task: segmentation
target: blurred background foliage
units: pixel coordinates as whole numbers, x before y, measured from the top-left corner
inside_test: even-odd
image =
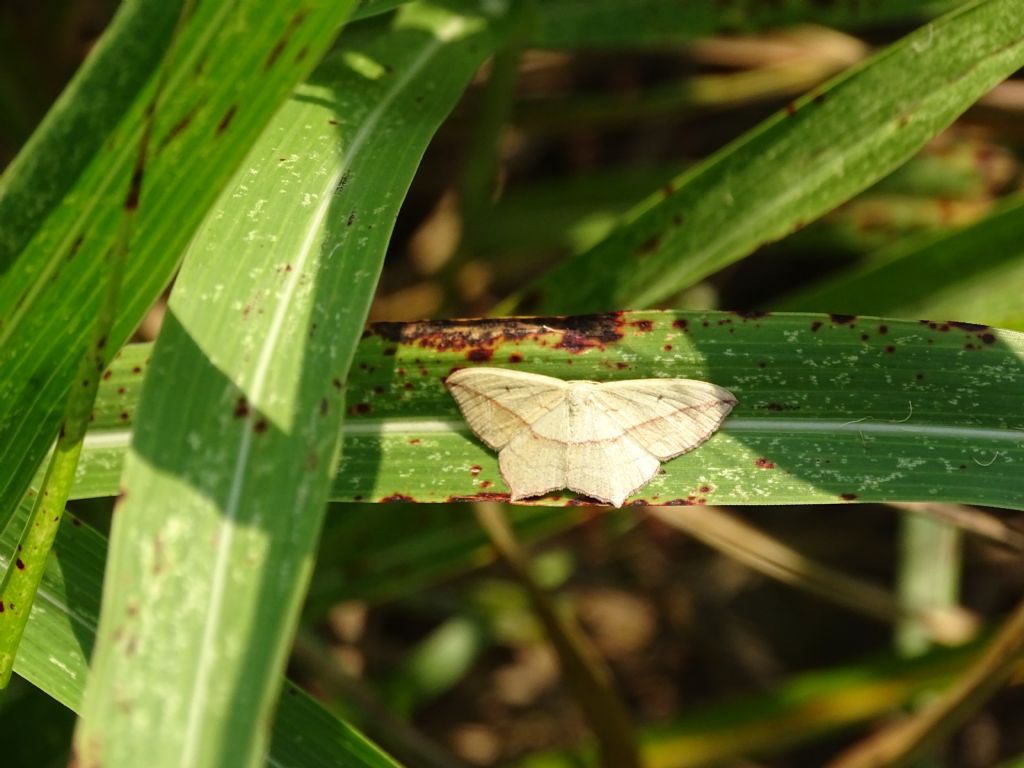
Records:
[[[526,24],[513,45],[490,60],[431,144],[399,217],[371,313],[372,321],[482,315],[561,258],[596,244],[637,201],[823,82],[957,3],[951,2],[703,2],[678,15],[669,2],[580,1]],[[520,509],[512,515],[516,531],[531,547],[531,574],[550,591],[557,609],[575,617],[613,674],[652,766],[816,767],[862,736],[874,719],[915,705],[962,670],[969,653],[906,640],[908,618],[857,609],[813,574],[797,590],[650,515],[624,511]],[[592,738],[520,580],[498,563],[486,536],[465,506],[421,505],[412,510],[340,503],[331,509],[289,675],[410,765],[575,765]],[[814,222],[663,302],[662,306],[695,309],[793,308],[915,316],[921,313],[1024,329],[1024,239],[1021,235],[1021,151],[1024,140],[1024,81],[1016,77],[998,86],[897,171]],[[0,4],[0,161],[10,162],[102,31],[118,3],[106,0]],[[837,508],[747,507],[742,516],[801,554],[889,595],[908,588],[899,550],[907,535],[894,508],[866,505]],[[929,548],[925,580],[949,577],[936,547],[950,547],[954,577],[938,600],[957,605],[984,624],[1008,611],[1024,589],[1019,546],[975,536],[946,538]],[[1018,683],[997,694],[926,766],[1024,766],[1024,690]],[[58,704],[22,682],[0,697],[0,744],[33,744],[29,754],[5,746],[4,765],[63,765],[74,719]],[[109,503],[81,502],[74,511],[104,529]],[[368,25],[396,2],[367,2],[358,13]],[[163,309],[158,305],[142,325],[138,340],[156,336]],[[1020,514],[997,513],[1011,529],[1024,523]],[[757,548],[756,530],[737,534]]]

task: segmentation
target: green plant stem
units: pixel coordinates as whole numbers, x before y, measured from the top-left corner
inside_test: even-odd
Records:
[[[614,690],[610,672],[575,624],[558,613],[548,596],[531,575],[527,557],[518,544],[500,505],[490,502],[482,502],[475,505],[477,519],[488,534],[497,552],[525,589],[558,657],[566,683],[587,720],[600,746],[601,764],[607,768],[640,768],[642,763],[632,724],[625,706]]]

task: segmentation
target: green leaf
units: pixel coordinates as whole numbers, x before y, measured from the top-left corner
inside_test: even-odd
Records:
[[[350,379],[343,457],[331,498],[355,501],[446,501],[508,497],[494,454],[473,438],[441,381],[454,369],[479,361],[565,378],[601,380],[673,376],[703,379],[730,389],[740,400],[720,432],[699,449],[664,464],[660,474],[634,498],[638,503],[685,504],[841,503],[845,501],[946,500],[1020,508],[1024,503],[1023,450],[1018,390],[1024,379],[1024,335],[977,325],[833,315],[640,312],[572,318],[545,318],[374,325],[357,350]],[[99,430],[94,438],[99,461],[116,462],[116,447]],[[572,494],[558,493],[536,500],[540,504],[561,505],[578,503]]]
[[[425,2],[405,5],[388,27],[362,31],[330,56],[271,121],[193,243],[172,295],[154,354],[122,480],[124,490],[114,519],[103,612],[76,745],[80,761],[108,766],[240,766],[258,763],[266,747],[260,729],[271,713],[309,576],[340,441],[345,379],[364,323],[399,205],[431,137],[494,44],[490,22],[469,2],[447,6]]]
[[[73,711],[80,712],[85,685],[90,673],[87,660],[92,651],[100,609],[100,600],[106,554],[106,542],[102,536],[73,516],[65,514],[53,549],[59,557],[50,559],[32,610],[15,666],[17,673]],[[345,722],[338,720],[293,685],[287,683],[277,707],[268,764],[277,765],[394,768],[396,764]],[[9,551],[18,542],[10,525],[0,536],[1,551]],[[23,522],[30,510],[24,503],[16,515],[16,521]],[[8,559],[0,554],[0,572],[9,567]]]
[[[1017,194],[1002,201],[990,215],[954,233],[915,239],[899,243],[861,265],[842,272],[777,303],[782,310],[819,310],[827,307],[835,311],[926,316],[953,316],[970,322],[1015,324],[1024,320],[1020,299],[1020,282],[1014,279],[1024,268],[1024,195]]]
[[[0,182],[0,428],[0,526],[5,524],[55,435],[67,392],[92,327],[104,288],[104,254],[113,247],[148,108],[155,108],[153,138],[144,169],[136,230],[122,287],[122,301],[107,348],[118,349],[169,280],[195,228],[264,125],[295,84],[309,74],[347,16],[354,0],[310,6],[301,0],[237,0],[231,3],[192,3],[140,0],[124,5],[92,55]],[[162,82],[158,104],[153,104],[157,81]]]
[[[628,214],[622,226],[590,250],[562,262],[502,308],[574,313],[648,306],[666,298],[706,276],[746,256],[762,244],[777,240],[841,203],[900,165],[989,89],[1024,64],[1024,42],[1019,29],[1019,4],[1014,0],[989,0],[970,4],[922,28],[818,91],[805,97],[648,198]]]

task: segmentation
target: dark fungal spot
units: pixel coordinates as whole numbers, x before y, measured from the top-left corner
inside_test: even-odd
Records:
[[[493,349],[476,348],[468,351],[467,356],[468,359],[474,362],[486,362],[492,359],[494,353]]]
[[[350,414],[357,414],[364,415],[370,413],[371,407],[369,403],[365,402],[361,402],[351,406],[349,409]]]
[[[79,234],[73,243],[66,257],[68,261],[72,260],[77,254],[81,248],[84,241],[84,234]]]
[[[228,109],[217,125],[216,132],[217,135],[221,135],[228,128],[236,113],[238,108],[236,104],[232,104]]]
[[[132,369],[132,373],[134,374],[138,374],[142,372],[142,371],[141,367],[135,365]]]
[[[856,315],[842,314],[830,313],[829,317],[833,323],[840,325],[853,324],[856,319]]]
[[[415,502],[414,498],[410,496],[398,493],[395,493],[388,496],[383,497],[380,499],[380,503],[398,503]]]
[[[672,321],[672,327],[678,330],[685,332],[688,330],[688,326],[689,324],[687,318],[679,318]]]
[[[986,345],[990,345],[995,343],[996,339],[995,335],[990,332],[985,332],[987,333],[982,333],[979,337]]]
[[[373,387],[373,392],[376,394],[380,395],[384,393],[384,387],[378,385]]]
[[[126,411],[122,411],[119,415],[120,420],[123,422],[128,422],[130,419],[130,414]]]
[[[850,501],[854,500],[858,498],[857,494],[847,492],[840,495],[840,498],[846,501]]]
[[[349,178],[349,173],[345,172],[340,178],[336,185],[334,190],[335,194],[339,194],[344,190],[347,185]]]
[[[17,569],[19,570],[23,570],[25,569],[25,565],[21,558],[20,557],[16,559],[15,564]]]
[[[410,390],[414,389],[414,385],[410,382],[406,381],[403,385],[404,390]]]
[[[710,493],[712,489],[709,485],[704,485],[700,487],[699,492],[703,494],[705,494]]]
[[[667,198],[673,194],[674,190],[673,184],[671,182],[664,184],[661,190],[663,196]]]
[[[812,322],[811,327],[811,332],[817,332],[822,326],[822,322],[817,320]]]
[[[662,347],[664,351],[668,352],[672,351],[673,347],[671,344],[666,344]]]
[[[925,378],[925,374],[922,372],[917,372],[914,377],[918,380],[922,380]]]
[[[383,354],[386,356],[395,356],[397,352],[397,347],[389,347],[383,350]]]
[[[653,321],[644,319],[631,322],[630,325],[638,330],[638,332],[645,333],[651,332],[653,329]]]
[[[343,383],[339,377],[333,377],[332,380],[332,385],[335,389],[340,391],[343,387]]]
[[[885,348],[885,352],[888,354],[892,354],[895,353],[896,349],[893,345],[887,345]]]
[[[689,506],[693,505],[692,499],[688,498],[685,499],[681,498],[669,500],[663,503],[664,506]]]
[[[480,483],[480,488],[485,489],[490,487],[494,484],[489,480],[485,480]]]
[[[133,172],[129,188],[124,205],[124,209],[129,212],[137,210],[139,202],[144,174],[144,169],[141,165],[137,165]]]
[[[264,70],[267,70],[271,68],[284,49],[286,44],[286,39],[279,39],[266,58],[264,64]]]
[[[265,418],[260,418],[262,419],[257,420],[253,427],[255,434],[263,434],[267,431],[269,424]]]
[[[240,396],[236,402],[233,414],[236,418],[244,418],[248,416],[250,412],[249,406],[246,397]]]
[[[296,62],[300,62],[307,56],[309,51],[308,46],[303,46],[296,55],[295,60]]]
[[[760,469],[775,469],[775,464],[764,457],[760,457],[754,461],[755,466]]]
[[[795,103],[791,102],[785,106],[785,111],[788,117],[794,115],[797,110]]]
[[[102,374],[101,378],[105,381],[110,379],[112,375],[112,371],[108,370]]]
[[[508,358],[510,363],[518,363],[522,362],[523,358],[521,354],[517,353],[512,353]]]
[[[767,367],[767,362],[765,361],[759,361],[758,363],[758,367],[762,369],[763,369]]]
[[[319,411],[322,416],[327,414],[329,410],[329,402],[326,397],[321,398],[319,405]]]
[[[866,333],[862,333],[860,338],[862,339],[860,340],[867,342],[870,338],[868,334]]]
[[[616,363],[616,368],[620,370],[624,370],[630,366],[626,363],[621,361]]]
[[[990,326],[986,325],[967,322],[953,321],[948,321],[948,325],[966,331],[974,333],[978,333],[986,331],[990,329]]]
[[[880,324],[878,327],[878,333],[883,335],[888,333],[888,326],[884,324]]]
[[[422,441],[418,438],[412,438],[407,442],[411,445],[419,445]]]
[[[769,313],[765,311],[759,311],[747,310],[745,311],[735,311],[732,313],[745,320],[760,319],[769,315]]]
[[[460,502],[489,501],[493,501],[506,502],[510,500],[510,493],[500,493],[484,491],[468,495],[455,495],[449,496],[445,501],[449,503]]]
[[[640,245],[636,252],[637,256],[642,258],[656,251],[660,243],[660,236],[653,236]]]
[[[355,210],[349,214],[347,220],[346,225],[350,227],[355,222],[356,216]]]

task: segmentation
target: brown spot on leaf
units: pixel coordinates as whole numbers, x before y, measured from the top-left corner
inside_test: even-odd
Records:
[[[466,357],[473,362],[486,362],[492,359],[494,353],[494,349],[479,348],[468,350]]]
[[[264,418],[260,418],[262,419],[257,420],[253,427],[255,434],[264,434],[267,430],[269,426],[268,421]]]
[[[817,332],[823,325],[821,321],[813,321],[810,328],[812,332]]]
[[[678,330],[685,332],[688,330],[688,326],[689,324],[687,318],[679,318],[672,321],[672,327]]]
[[[236,104],[232,104],[228,109],[217,125],[216,132],[217,135],[221,135],[228,128],[236,113],[238,108]]]
[[[398,493],[395,493],[380,499],[379,503],[400,503],[415,502],[414,498],[410,496]]]
[[[517,353],[512,353],[509,357],[509,363],[518,363],[522,362],[523,358],[521,354]]]
[[[482,470],[482,467],[478,465],[471,466],[469,471],[472,476],[476,476],[480,474]]]
[[[854,500],[858,498],[857,494],[847,492],[840,495],[840,498],[846,501],[850,501]]]
[[[857,318],[857,315],[841,314],[831,313],[829,316],[832,322],[839,325],[845,325],[847,324],[852,325]]]
[[[631,322],[630,325],[636,328],[639,333],[647,333],[653,331],[653,321],[644,319],[646,320],[639,320]]]
[[[760,457],[754,461],[755,466],[760,469],[775,469],[775,464],[764,457]]]

